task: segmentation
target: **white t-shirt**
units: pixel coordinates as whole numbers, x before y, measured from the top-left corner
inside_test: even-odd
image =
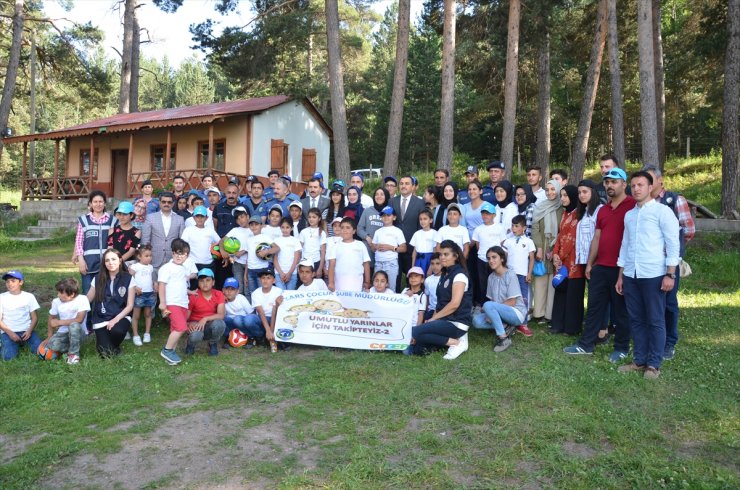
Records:
[[[329,289],[323,279],[314,278],[310,285],[305,285],[303,284],[296,289],[302,291],[324,291]]]
[[[188,308],[189,304],[188,292],[190,278],[189,275],[197,273],[197,268],[193,262],[186,261],[181,265],[176,265],[173,261],[169,261],[159,269],[158,276],[158,281],[165,284],[165,298],[166,304]]]
[[[264,243],[272,245],[274,241],[272,238],[267,236],[263,233],[248,239],[246,246],[248,260],[247,261],[247,267],[254,270],[267,268],[269,266],[269,262],[258,257],[256,252],[258,244]]]
[[[236,227],[229,231],[226,235],[228,237],[233,237],[239,240],[240,244],[240,248],[239,251],[243,251],[247,250],[246,246],[248,239],[254,236],[253,232],[248,228]],[[235,262],[242,264],[247,264],[247,254],[243,254],[242,256],[238,257],[235,256]]]
[[[197,264],[209,264],[214,261],[211,252],[211,245],[218,243],[221,238],[213,228],[199,228],[196,226],[192,226],[184,229],[180,237],[190,245],[190,258]]]
[[[341,275],[362,276],[364,273],[364,262],[370,262],[370,258],[366,246],[361,242],[356,239],[351,242],[347,242],[341,241],[336,243],[327,257],[328,260],[335,259],[335,276]]]
[[[395,226],[383,226],[375,231],[373,238],[373,244],[384,244],[396,247],[406,243],[404,235],[401,229]],[[398,260],[398,252],[392,251],[375,251],[375,260],[379,262],[388,262]]]
[[[203,227],[207,228],[214,229],[212,217],[212,211],[209,209],[207,209],[207,217]],[[192,216],[185,220],[184,224],[184,228],[195,227],[195,222]]]
[[[422,229],[415,232],[409,243],[414,248],[417,253],[430,253],[434,252],[436,244],[442,240],[438,240],[438,231],[433,229],[426,231]]]
[[[513,237],[507,238],[504,242],[503,247],[507,252],[507,267],[512,270],[518,275],[526,276],[529,269],[529,252],[536,252],[536,247],[532,239],[523,235],[520,237]]]
[[[143,293],[153,292],[153,279],[154,269],[152,264],[144,265],[137,262],[131,265],[129,268],[133,273],[133,281],[136,287],[139,287]]]
[[[2,310],[2,320],[4,324],[14,332],[23,332],[27,331],[31,324],[30,312],[40,309],[40,307],[34,295],[22,290],[19,294],[13,294],[6,292],[0,294],[0,310]]]
[[[472,240],[478,242],[479,246],[478,247],[477,256],[479,260],[486,262],[487,260],[486,254],[489,248],[493,246],[501,246],[501,244],[506,238],[506,232],[502,225],[494,222],[492,225],[480,225],[474,230]]]
[[[464,245],[470,242],[470,238],[468,230],[465,226],[460,225],[453,227],[449,225],[444,225],[439,231],[437,237],[437,243],[440,243],[445,240],[451,240],[458,244],[461,249],[464,249]]]
[[[457,282],[461,282],[465,284],[464,291],[468,291],[469,287],[469,279],[466,275],[462,273],[458,273],[457,275],[453,277],[453,283]],[[458,322],[452,321],[453,324],[462,330],[467,332],[470,327],[462,322]]]
[[[293,264],[295,257],[295,252],[302,252],[302,247],[300,241],[292,235],[287,237],[282,236],[275,239],[274,243],[277,244],[280,249],[277,255],[278,262],[283,273],[288,272]],[[297,265],[296,268],[293,272],[297,272]]]
[[[262,229],[261,233],[269,237],[274,240],[282,236],[282,232],[279,226],[275,227],[269,225],[265,225]]]
[[[261,306],[266,317],[271,317],[273,308],[275,304],[276,299],[282,295],[283,290],[277,287],[273,286],[269,292],[265,293],[261,286],[252,292],[252,300],[255,308]]]
[[[325,257],[325,270],[329,270],[329,255],[331,250],[335,247],[337,243],[342,242],[342,238],[339,236],[328,236],[327,239],[327,245]]]
[[[58,298],[53,299],[49,313],[51,315],[56,315],[59,320],[74,320],[81,311],[89,312],[91,308],[89,301],[85,295],[77,294],[71,301],[63,302]],[[61,326],[58,330],[58,332],[62,333],[70,331],[68,326]],[[86,315],[81,322],[84,326]],[[86,332],[86,328],[82,330]]]
[[[495,220],[495,222],[502,225],[507,236],[511,236],[511,222],[513,218],[519,214],[518,208],[517,204],[512,202],[502,208],[499,206],[497,206],[497,214]]]
[[[374,286],[370,288],[368,292],[371,293],[382,294],[393,295],[397,294],[389,287],[386,288],[385,291],[380,292],[376,290]]]
[[[245,296],[241,294],[237,294],[233,301],[225,301],[225,311],[227,316],[241,316],[250,314],[254,313],[254,309]]]
[[[319,228],[307,227],[302,230],[299,235],[300,242],[303,244],[303,258],[307,259],[315,263],[321,261],[321,246],[327,244],[327,237],[325,232]]]
[[[418,322],[418,314],[426,311],[428,303],[427,295],[423,292],[420,294],[413,294],[411,297],[417,307],[415,312],[412,318],[412,327],[417,326]],[[405,288],[400,294],[406,295],[410,288]]]

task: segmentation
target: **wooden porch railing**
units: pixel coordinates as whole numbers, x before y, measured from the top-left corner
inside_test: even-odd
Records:
[[[128,196],[141,195],[141,184],[146,180],[150,180],[157,194],[157,190],[172,190],[171,182],[175,175],[182,175],[185,179],[185,185],[184,192],[194,189],[203,190],[202,179],[203,175],[209,173],[213,175],[214,179],[214,183],[219,189],[223,191],[231,179],[235,177],[239,179],[239,194],[246,194],[246,176],[241,174],[232,173],[219,170],[197,169],[179,169],[175,170],[163,171],[132,172],[130,176],[128,190]],[[294,182],[291,188],[292,192],[299,194],[303,191],[306,186],[305,182]],[[257,176],[266,188],[270,180],[265,177]]]
[[[87,176],[71,176],[54,178],[27,177],[23,180],[22,195],[23,200],[46,199],[62,199],[87,197],[90,191],[88,184],[89,180]]]

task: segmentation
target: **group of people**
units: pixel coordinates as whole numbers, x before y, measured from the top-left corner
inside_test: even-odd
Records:
[[[174,176],[171,189],[154,198],[152,183],[144,181],[141,196],[107,213],[105,193],[94,191],[89,196],[90,212],[80,217],[72,261],[80,267],[81,283],[69,278],[57,284],[58,297],[50,312],[48,342],[53,350],[68,351],[68,363],[79,362],[79,343],[89,329],[95,333],[97,349],[102,356],[116,355],[128,333],[137,347],[151,341],[151,321],[157,302],[163,317],[169,318],[171,333],[161,354],[170,365],[182,361],[175,348],[181,336],[187,333],[186,353],[192,353],[199,342],[208,341],[210,354],[217,355],[219,343],[234,328],[276,350],[273,317],[284,290],[322,289],[410,295],[420,307],[413,319],[412,340],[407,353],[421,354],[447,346],[446,359],[455,359],[468,349],[469,326],[496,331],[495,352],[509,348],[514,330],[531,337],[530,319],[549,326],[549,332],[581,337],[564,351],[573,355],[590,354],[614,333],[614,351],[608,359],[616,363],[626,358],[634,341],[633,362],[619,368],[644,372],[646,377],[657,377],[663,360],[672,358],[678,338],[677,267],[695,230],[685,198],[664,189],[659,168],[647,167],[629,177],[610,154],[600,160],[603,182],[583,180],[572,186],[564,169],[552,169],[545,184],[540,167],[527,168],[527,184],[514,185],[506,179],[506,164],[494,160],[487,165],[488,184],[481,183],[478,167],[467,167],[461,189],[444,168],[434,172],[434,183],[420,191],[415,176],[385,176],[382,186],[367,195],[362,174],[352,174],[349,185],[339,179],[326,186],[322,174],[314,174],[301,197],[291,192],[292,180],[271,170],[267,189],[256,176],[248,176],[242,196],[238,180],[219,190],[210,174],[203,175],[201,188],[185,192],[185,178]],[[5,323],[9,295],[19,296],[23,280],[20,270],[5,274],[8,292],[0,296],[3,358],[12,358],[22,342],[35,349],[41,342],[33,332],[36,304],[29,299],[25,308],[29,318],[12,327]],[[585,313],[584,297],[588,281],[588,309]],[[139,321],[144,317],[144,334],[139,336]]]

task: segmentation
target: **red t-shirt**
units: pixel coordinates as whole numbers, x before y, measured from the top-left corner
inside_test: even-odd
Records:
[[[212,289],[210,299],[205,299],[199,289],[195,295],[189,295],[189,304],[190,316],[188,321],[198,321],[205,317],[215,314],[219,304],[225,304],[225,298],[221,291]]]
[[[623,201],[614,210],[610,202],[601,207],[598,213],[596,223],[596,229],[600,230],[600,238],[598,246],[598,253],[595,264],[603,266],[616,267],[624,232],[624,218],[627,212],[635,207],[636,203],[635,199],[628,194]]]

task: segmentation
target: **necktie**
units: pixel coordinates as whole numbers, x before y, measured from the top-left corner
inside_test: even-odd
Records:
[[[405,196],[402,200],[401,213],[401,220],[404,220],[405,215],[407,207],[408,198],[406,197]]]
[[[311,208],[315,208],[316,206],[316,201],[313,197],[311,200]]]

